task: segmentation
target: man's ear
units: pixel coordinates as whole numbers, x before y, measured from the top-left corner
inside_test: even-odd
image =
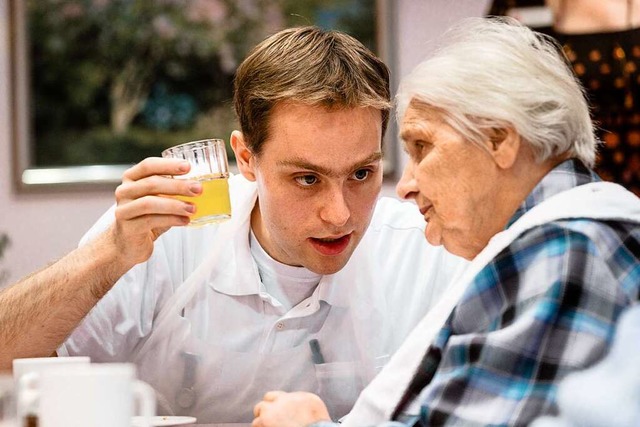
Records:
[[[502,169],[509,169],[514,165],[520,152],[521,144],[521,139],[519,134],[511,127],[494,129],[487,141],[488,148],[496,164]]]
[[[253,154],[248,148],[242,132],[234,130],[231,135],[230,143],[235,155],[238,168],[241,174],[250,181],[255,181],[256,177],[254,169],[255,165],[255,158]]]

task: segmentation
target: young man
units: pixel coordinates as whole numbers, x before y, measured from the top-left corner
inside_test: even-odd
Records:
[[[390,199],[377,200],[382,181],[382,140],[390,111],[388,70],[384,64],[357,41],[346,35],[310,27],[282,31],[258,45],[238,69],[235,84],[235,107],[242,128],[230,137],[241,174],[230,179],[233,219],[223,224],[201,228],[174,227],[187,224],[194,207],[167,195],[193,195],[202,192],[199,183],[168,178],[185,172],[188,166],[177,160],[149,158],[128,170],[116,192],[117,205],[103,216],[82,242],[90,247],[99,243],[101,247],[94,250],[104,262],[88,277],[101,277],[78,299],[68,298],[71,313],[61,315],[67,335],[97,301],[97,305],[58,350],[58,355],[89,355],[94,362],[135,362],[139,377],[156,388],[160,413],[194,415],[200,423],[251,422],[253,405],[270,389],[306,390],[323,396],[334,418],[347,414],[358,394],[384,364],[419,319],[431,307],[462,261],[424,242],[424,222],[413,206]],[[69,295],[85,284],[66,279]],[[30,345],[36,354],[44,355],[52,349]]]

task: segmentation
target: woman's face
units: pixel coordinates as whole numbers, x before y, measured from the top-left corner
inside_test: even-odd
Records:
[[[434,245],[444,245],[448,251],[468,259],[475,257],[486,245],[491,236],[501,228],[494,214],[494,207],[499,201],[499,171],[490,153],[477,144],[464,140],[462,136],[444,122],[438,113],[422,104],[411,102],[401,123],[401,135],[409,160],[397,188],[398,194],[405,199],[414,199],[427,223],[425,234],[428,241]]]

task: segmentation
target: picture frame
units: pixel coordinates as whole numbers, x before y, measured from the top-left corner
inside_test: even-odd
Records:
[[[311,22],[305,14],[328,2],[312,0],[303,8],[300,0],[255,0],[254,4],[279,6],[286,20],[268,24],[238,41],[240,30],[264,18],[265,9],[257,11],[258,16],[246,16],[236,23],[236,33],[220,34],[217,48],[225,51],[215,53],[216,64],[196,49],[203,30],[184,16],[172,15],[176,10],[166,8],[164,20],[149,7],[148,13],[158,34],[167,33],[167,45],[156,43],[147,48],[174,52],[163,58],[160,54],[147,72],[154,75],[146,82],[129,81],[120,92],[132,92],[135,84],[146,87],[141,95],[118,100],[114,81],[121,77],[117,74],[128,66],[127,58],[141,56],[140,52],[128,38],[115,42],[117,34],[104,35],[98,28],[105,21],[113,33],[129,27],[143,31],[127,21],[130,17],[114,15],[114,10],[103,10],[105,17],[91,15],[87,5],[107,5],[118,0],[8,0],[10,21],[12,143],[15,186],[18,192],[114,189],[120,182],[123,172],[133,164],[150,155],[159,155],[162,148],[189,140],[217,137],[228,138],[231,129],[236,128],[231,103],[231,81],[235,67],[249,48],[265,36],[287,26],[314,24],[331,28],[340,12],[375,8],[368,35],[352,34],[360,39],[373,37],[374,50],[393,68],[395,9],[394,0],[335,0],[339,12],[323,10],[322,22]],[[391,118],[385,142],[385,174],[392,174],[395,166],[395,124]],[[179,44],[175,39],[177,32],[183,35],[182,43],[193,43],[192,50],[179,61]],[[233,4],[230,0],[191,0],[193,4]],[[206,78],[213,69],[214,79],[224,80],[218,86]],[[70,51],[61,61],[55,54],[56,49]],[[220,11],[204,9],[198,13],[209,13],[213,20]],[[186,75],[192,87],[179,80],[175,75]],[[88,60],[79,59],[82,54],[95,55]],[[134,74],[142,69],[133,64]],[[155,0],[142,3],[151,6]],[[162,0],[161,5],[174,3]]]

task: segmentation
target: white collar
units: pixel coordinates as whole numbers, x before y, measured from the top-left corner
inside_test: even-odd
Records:
[[[212,268],[209,283],[217,292],[233,296],[257,295],[261,294],[261,283],[256,263],[252,256],[249,241],[251,212],[257,200],[257,186],[240,175],[236,175],[229,179],[232,210],[232,219],[220,225],[214,237],[215,243],[226,246]],[[335,274],[322,276],[318,285],[311,298],[312,303],[318,304],[321,300],[333,306],[348,307],[350,299],[350,280],[339,280],[345,274],[341,271]]]

